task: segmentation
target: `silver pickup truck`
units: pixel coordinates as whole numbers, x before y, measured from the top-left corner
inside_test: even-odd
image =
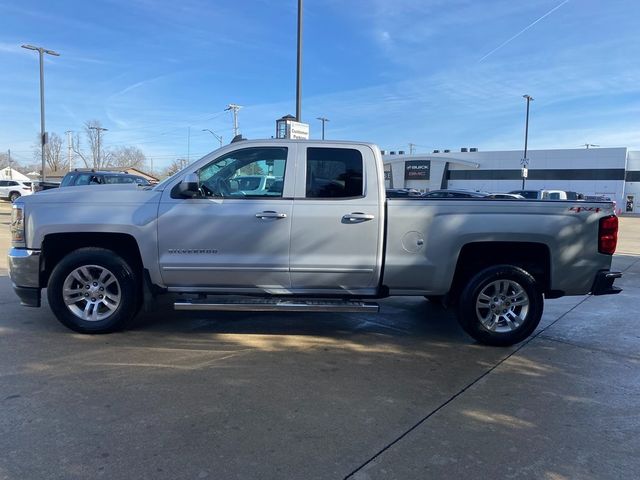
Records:
[[[174,307],[180,310],[377,312],[375,300],[390,296],[422,296],[457,307],[460,324],[476,341],[493,345],[509,345],[527,338],[539,323],[543,309],[543,299],[571,295],[618,293],[613,281],[621,275],[609,270],[616,246],[618,221],[609,202],[466,199],[386,199],[382,158],[376,145],[354,142],[267,140],[237,142],[207,155],[156,186],[141,188],[111,185],[57,189],[22,198],[14,204],[11,223],[12,247],[9,253],[10,276],[23,305],[40,307],[42,288],[47,288],[48,304],[55,315],[65,326],[82,333],[102,333],[124,328],[141,308],[152,308],[154,297],[163,293],[176,293]],[[241,179],[251,175],[273,178],[268,188],[243,190]]]

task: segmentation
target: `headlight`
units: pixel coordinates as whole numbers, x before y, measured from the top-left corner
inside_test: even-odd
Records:
[[[14,203],[12,207],[11,222],[10,227],[12,242],[13,247],[25,247],[25,237],[24,214],[24,204],[16,204]]]

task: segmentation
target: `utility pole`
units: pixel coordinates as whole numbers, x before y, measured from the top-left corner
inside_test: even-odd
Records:
[[[21,47],[30,50],[38,51],[39,55],[40,83],[40,96],[41,118],[41,130],[40,134],[41,138],[40,145],[41,143],[41,166],[42,170],[41,175],[41,181],[44,182],[46,178],[45,171],[45,146],[47,142],[47,138],[45,132],[45,112],[44,89],[44,71],[43,58],[44,54],[55,56],[60,56],[60,54],[54,51],[39,47],[27,44]]]
[[[187,165],[190,164],[190,125],[188,128],[188,148],[187,161]]]
[[[409,143],[408,146],[409,144],[409,152],[411,156],[414,152],[414,147],[417,145],[413,143]]]
[[[586,147],[586,149],[589,149],[591,147],[598,147],[601,145],[592,144],[588,143],[584,143],[586,144],[581,145]]]
[[[320,120],[322,123],[322,140],[326,139],[325,138],[325,122],[329,122],[330,120],[324,117],[317,117],[317,120]]]
[[[529,113],[530,107],[530,102],[534,99],[530,95],[526,94],[522,97],[526,99],[526,114],[525,133],[524,152],[524,156],[522,162],[523,167],[522,170],[522,188],[524,191],[528,164],[529,162],[527,157],[528,137]]]
[[[97,132],[97,165],[93,165],[95,166],[93,167],[102,168],[101,159],[101,132],[106,131],[109,129],[101,127],[90,126],[89,129],[96,130]]]
[[[242,107],[242,106],[235,104],[229,104],[225,110],[226,111],[232,111],[233,115],[234,133],[234,137],[238,135],[238,112]]]
[[[303,18],[302,14],[303,10],[303,0],[298,0],[297,31],[297,70],[296,93],[296,122],[302,122],[301,112],[302,104],[302,91],[301,87],[302,75],[302,52]]]
[[[68,150],[68,170],[71,171],[72,169],[72,134],[73,132],[69,130],[65,132],[67,136]]]

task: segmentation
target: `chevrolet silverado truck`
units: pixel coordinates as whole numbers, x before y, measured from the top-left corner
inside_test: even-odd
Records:
[[[386,198],[381,150],[370,143],[282,140],[234,142],[198,160],[156,186],[137,189],[114,185],[45,191],[15,201],[11,223],[12,247],[8,255],[12,283],[23,305],[40,307],[41,289],[46,288],[49,306],[60,322],[81,333],[106,333],[126,327],[141,308],[150,309],[156,296],[171,292],[176,310],[367,312],[378,311],[376,300],[391,296],[422,296],[456,306],[461,327],[479,342],[492,345],[509,345],[523,340],[535,330],[543,311],[544,299],[570,295],[619,293],[613,282],[621,273],[609,271],[617,240],[618,222],[610,202],[469,199],[463,198]],[[238,179],[251,175],[280,178],[269,189],[243,190]]]

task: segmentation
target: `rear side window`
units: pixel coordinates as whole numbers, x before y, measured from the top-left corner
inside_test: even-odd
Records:
[[[318,148],[312,147],[307,149],[306,192],[306,198],[338,198],[359,197],[363,195],[363,161],[361,153],[356,149],[336,148]]]
[[[130,176],[122,175],[108,175],[106,176],[105,177],[105,182],[103,183],[112,184],[134,183],[134,178]]]

